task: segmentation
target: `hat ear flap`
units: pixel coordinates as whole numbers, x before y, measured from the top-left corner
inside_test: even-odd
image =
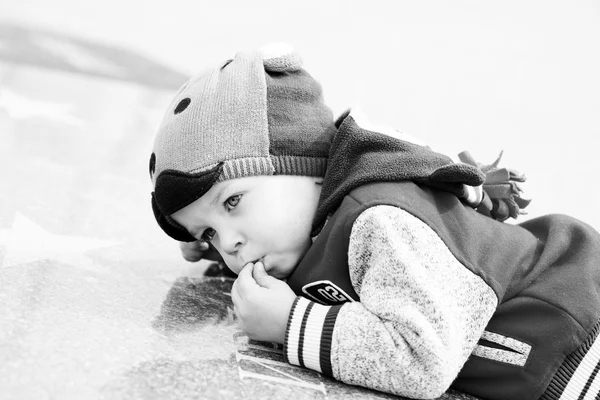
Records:
[[[153,191],[151,202],[153,211],[155,218],[159,225],[163,230],[166,233],[172,238],[178,241],[185,242],[193,242],[197,240],[196,238],[192,236],[189,232],[174,221],[167,218],[160,210],[156,201],[155,196]]]
[[[222,162],[208,170],[196,173],[186,173],[170,169],[161,172],[156,179],[154,194],[154,198],[162,213],[169,215],[187,206],[197,200],[209,191],[221,175],[224,163]]]

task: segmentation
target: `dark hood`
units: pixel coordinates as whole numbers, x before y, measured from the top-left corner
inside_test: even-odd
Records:
[[[313,226],[313,234],[319,233],[328,215],[337,209],[345,196],[355,188],[367,183],[379,181],[384,182],[409,180],[432,187],[455,193],[459,197],[465,197],[466,193],[463,184],[477,186],[484,183],[485,173],[475,166],[454,162],[447,156],[433,151],[429,148],[393,137],[386,134],[363,129],[356,122],[350,112],[346,112],[336,122],[337,132],[334,136],[330,150],[327,169]]]

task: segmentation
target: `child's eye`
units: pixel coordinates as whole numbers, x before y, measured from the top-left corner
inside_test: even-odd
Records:
[[[236,207],[241,199],[242,195],[235,195],[228,198],[225,203],[226,203],[226,207],[230,210]]]
[[[208,242],[210,242],[213,238],[216,233],[215,229],[209,228],[205,230],[202,235],[201,240]]]

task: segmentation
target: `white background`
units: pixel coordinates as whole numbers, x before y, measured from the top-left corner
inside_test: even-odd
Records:
[[[53,30],[133,49],[189,75],[231,56],[238,50],[258,47],[270,41],[286,41],[294,45],[304,58],[306,68],[322,82],[327,100],[337,114],[349,106],[359,105],[374,122],[388,124],[425,141],[435,149],[452,155],[467,148],[480,161],[491,162],[501,150],[505,151],[503,164],[525,171],[528,176],[527,194],[533,198],[528,218],[555,212],[571,214],[600,228],[600,206],[598,137],[600,130],[600,1],[569,1],[543,0],[507,1],[329,1],[307,0],[301,2],[269,1],[208,1],[174,0],[159,2],[136,0],[108,0],[93,2],[69,0],[0,0],[0,21]]]

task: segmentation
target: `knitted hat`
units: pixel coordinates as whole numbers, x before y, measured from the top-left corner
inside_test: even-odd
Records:
[[[150,174],[154,188],[152,195],[152,207],[158,223],[169,236],[179,241],[192,241],[197,240],[172,219],[170,215],[199,199],[217,182],[235,178],[259,175],[289,175],[324,176],[329,149],[334,130],[332,112],[324,103],[320,84],[301,68],[301,59],[289,45],[274,44],[253,52],[239,52],[235,57],[191,79],[181,87],[168,109],[159,127],[150,161]]]

